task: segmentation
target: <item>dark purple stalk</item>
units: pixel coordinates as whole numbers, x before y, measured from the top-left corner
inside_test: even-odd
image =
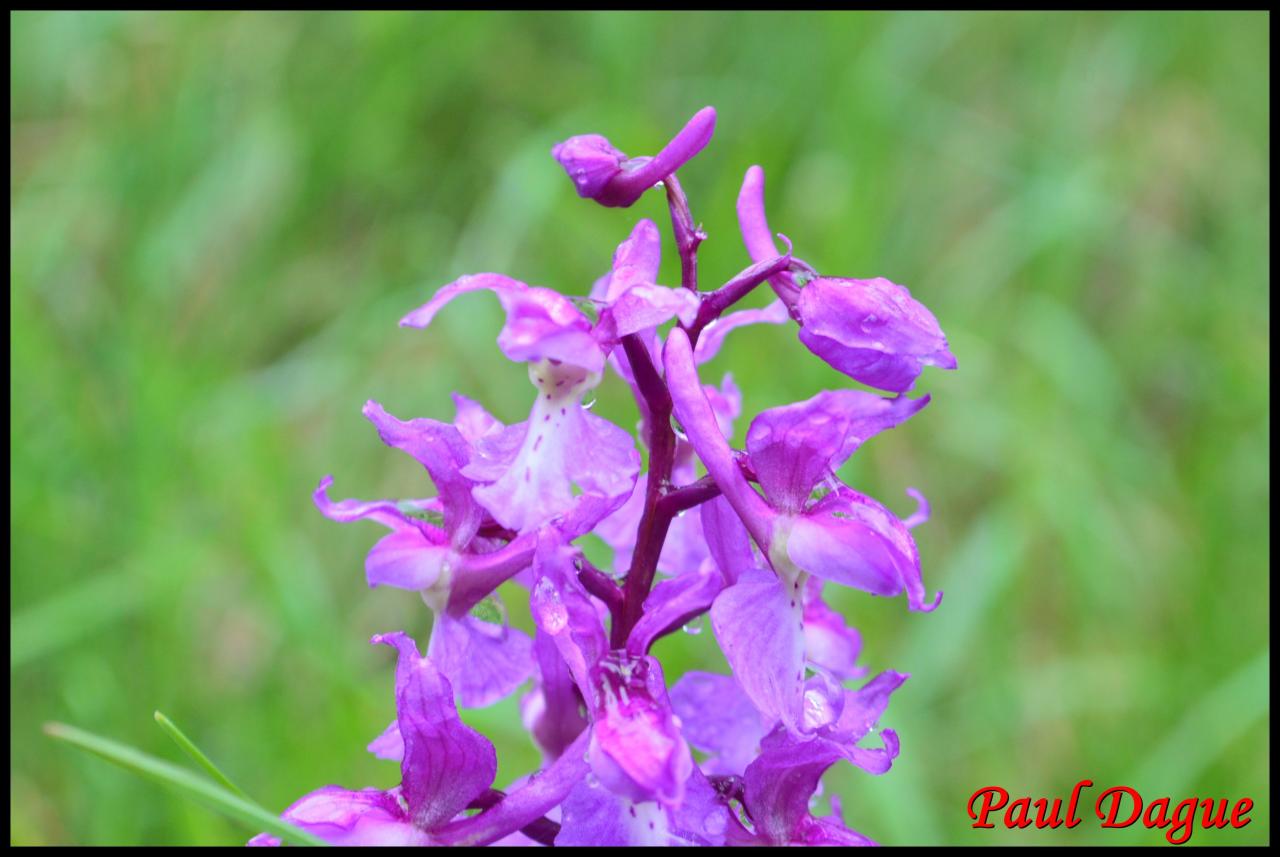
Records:
[[[561,825],[544,817],[532,822],[520,828],[520,832],[544,846],[553,847],[556,835],[560,832]],[[487,810],[507,796],[502,790],[490,788],[476,798],[468,805],[469,809]]]
[[[587,591],[605,603],[616,621],[620,610],[623,604],[623,592],[609,576],[592,565],[584,558],[580,557],[578,561],[579,567],[579,580]]]
[[[682,286],[693,291],[697,291],[697,251],[700,244],[707,236],[694,225],[687,198],[674,173],[663,179],[671,215],[674,233],[681,262],[681,278]]]
[[[650,590],[661,550],[672,517],[659,511],[659,503],[664,488],[669,482],[674,459],[676,440],[670,424],[672,404],[669,392],[653,364],[648,351],[636,334],[622,337],[623,346],[648,412],[644,425],[648,434],[649,466],[644,505],[631,565],[626,578],[621,622],[612,624],[611,645],[618,648],[624,645],[632,627],[642,614],[642,605]]]
[[[698,336],[705,327],[720,316],[723,312],[758,286],[788,268],[792,261],[789,251],[788,254],[755,264],[744,270],[720,288],[704,295],[695,320],[689,331],[690,342],[696,344]]]
[[[713,499],[722,493],[712,476],[708,475],[694,482],[667,492],[659,501],[660,511],[673,518],[678,514]],[[740,470],[749,482],[758,482],[758,479],[745,455],[739,452],[736,456]]]

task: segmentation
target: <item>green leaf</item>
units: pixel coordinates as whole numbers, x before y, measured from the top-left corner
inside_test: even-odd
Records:
[[[252,802],[248,795],[231,781],[178,727],[161,712],[156,710],[153,717],[160,726],[178,745],[186,753],[215,780],[231,792],[245,800]]]
[[[328,843],[311,834],[297,828],[253,802],[230,792],[221,786],[191,772],[127,746],[61,723],[45,723],[44,732],[49,736],[85,750],[137,774],[173,788],[185,795],[255,830],[264,830],[288,842],[303,845],[324,846]]]

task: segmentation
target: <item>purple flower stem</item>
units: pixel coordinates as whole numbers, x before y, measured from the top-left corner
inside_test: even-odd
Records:
[[[587,591],[604,602],[616,622],[623,603],[623,592],[610,577],[591,564],[583,557],[579,557],[578,561],[579,569],[579,580]]]
[[[720,496],[722,492],[712,476],[708,474],[697,481],[673,490],[663,496],[659,502],[661,511],[673,518],[680,513]],[[745,455],[737,458],[740,471],[749,482],[758,482],[758,479]]]
[[[681,279],[683,287],[696,292],[698,288],[697,279],[697,249],[707,235],[694,225],[687,198],[676,176],[673,172],[662,180],[667,195],[676,242],[681,261]]]
[[[537,842],[548,847],[552,847],[561,827],[559,824],[544,817],[520,828],[520,832]],[[506,797],[506,793],[501,790],[490,788],[475,799],[469,804],[468,809],[474,809],[487,810]]]
[[[676,440],[671,425],[672,403],[669,392],[653,364],[647,349],[635,333],[622,337],[622,343],[633,371],[637,386],[645,400],[648,412],[644,427],[648,433],[649,465],[643,513],[638,527],[636,543],[624,588],[624,600],[621,612],[623,621],[612,623],[611,644],[614,648],[624,646],[628,635],[642,614],[642,606],[650,591],[659,557],[671,520],[658,506],[664,487],[669,484],[675,453]]]
[[[789,249],[786,255],[776,257],[753,265],[744,270],[720,288],[704,295],[693,324],[688,330],[691,343],[696,344],[700,332],[710,323],[715,320],[727,309],[748,294],[762,283],[788,269],[792,261]]]

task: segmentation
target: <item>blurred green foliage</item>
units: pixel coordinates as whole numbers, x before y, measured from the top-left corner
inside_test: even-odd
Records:
[[[324,521],[308,496],[322,474],[336,475],[335,496],[425,496],[431,489],[417,464],[382,445],[359,411],[369,397],[401,416],[449,417],[455,388],[515,422],[531,401],[524,369],[499,357],[497,302],[477,296],[450,307],[428,333],[396,328],[399,317],[459,274],[492,269],[582,295],[640,215],[670,226],[658,194],[625,211],[580,202],[547,150],[569,134],[600,131],[630,154],[649,153],[701,105],[717,106],[715,140],[680,176],[708,233],[700,269],[713,282],[745,266],[732,206],[745,167],[765,165],[771,220],[820,271],[901,281],[939,316],[961,368],[926,372],[919,387],[935,400],[916,420],[865,447],[842,475],[905,515],[907,485],[927,492],[935,517],[917,532],[928,586],[948,593],[935,615],[850,592],[835,599],[864,631],[866,664],[913,673],[883,721],[901,731],[904,755],[884,778],[836,767],[826,778],[852,826],[885,843],[1115,843],[1163,841],[1147,830],[972,831],[964,808],[971,792],[994,782],[1017,794],[1065,796],[1078,778],[1137,787],[1146,795],[1253,797],[1255,822],[1241,831],[1195,834],[1192,843],[1269,841],[1269,374],[1269,19],[1263,14],[12,14],[11,19],[11,840],[16,843],[241,843],[251,832],[41,735],[40,723],[58,719],[178,759],[151,712],[168,711],[235,781],[272,809],[322,784],[392,786],[399,772],[362,750],[392,716],[391,658],[364,643],[372,633],[404,628],[425,640],[430,614],[411,594],[365,588],[361,561],[379,528]],[[750,413],[848,383],[800,347],[791,329],[761,327],[734,335],[710,371],[733,370]],[[500,746],[500,786],[537,762],[513,700],[466,716]],[[670,673],[722,664],[707,633],[662,642]],[[630,427],[635,409],[616,378],[600,390],[599,412]],[[669,240],[665,282],[679,279]]]

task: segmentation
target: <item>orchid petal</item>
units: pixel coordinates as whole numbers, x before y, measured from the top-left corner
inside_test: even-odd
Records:
[[[786,542],[787,555],[797,567],[824,579],[883,596],[893,596],[906,590],[910,609],[927,612],[936,608],[942,599],[939,592],[931,604],[926,604],[918,554],[913,540],[902,522],[878,502],[847,487],[841,486],[794,520]]]
[[[428,656],[450,683],[462,706],[468,708],[486,707],[506,697],[528,678],[534,668],[531,639],[526,633],[509,625],[489,622],[473,616],[456,619],[445,612],[437,613],[428,648]]]
[[[804,679],[804,646],[801,593],[786,586],[770,572],[752,571],[719,595],[711,609],[711,618],[716,637],[735,676],[747,695],[767,719],[781,719],[788,729],[799,731],[802,726],[802,687]]]
[[[839,371],[873,387],[899,392],[909,390],[925,364],[953,370],[957,365],[936,319],[928,309],[913,299],[906,288],[883,278],[864,280],[819,277],[811,281],[801,290],[798,306],[802,326],[800,339],[810,350]]]
[[[768,500],[776,507],[787,512],[797,512],[805,506],[814,487],[843,463],[857,448],[874,435],[904,422],[929,403],[929,396],[912,399],[903,396],[888,398],[857,390],[823,391],[804,401],[764,411],[753,420],[747,432],[746,443],[753,467]]]
[[[414,642],[402,632],[373,636],[371,643],[393,646],[399,653],[396,670],[397,718],[404,746],[401,789],[412,823],[421,830],[428,830],[448,822],[491,785],[496,771],[496,752],[489,740],[460,721],[451,686],[431,660],[420,656]]]

